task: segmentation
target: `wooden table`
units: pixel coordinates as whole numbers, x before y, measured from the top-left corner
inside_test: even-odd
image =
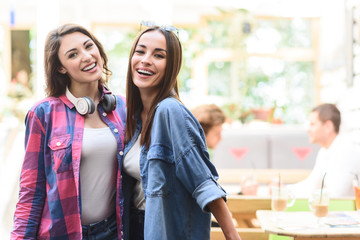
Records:
[[[258,220],[254,221],[256,218],[256,210],[271,210],[271,200],[270,196],[265,197],[259,196],[233,195],[228,195],[227,198],[227,204],[229,209],[237,223],[237,227],[244,228],[250,228],[259,227]],[[354,198],[352,197],[350,198],[338,198],[330,200],[329,211],[333,212],[334,211],[344,210],[348,211],[355,210],[355,205]],[[288,211],[308,211],[308,199],[296,199],[295,204],[291,207],[288,208]]]
[[[272,169],[268,168],[264,169],[255,169],[227,168],[216,168],[219,175],[219,180],[218,180],[220,184],[238,184],[242,181],[242,177],[251,175],[255,176],[258,183],[263,184],[268,184],[273,180],[278,178],[279,174],[281,174],[281,179],[283,183],[288,184],[292,183],[296,183],[308,177],[312,170],[313,169]]]
[[[317,227],[317,221],[312,212],[282,212],[279,219],[276,222],[275,217],[276,212],[269,210],[258,210],[256,214],[262,228],[266,232],[272,234],[291,237],[295,240],[318,240],[322,239],[337,240],[360,240],[360,225],[343,227],[338,226],[336,227],[331,227],[327,225],[320,228]],[[340,214],[344,214],[360,222],[360,214],[355,211],[344,211],[342,212],[333,212],[323,221],[338,220]]]
[[[241,195],[228,195],[227,198],[227,204],[229,209],[232,214],[232,217],[237,221],[237,227],[244,228],[249,228],[260,227],[258,226],[254,226],[253,219],[256,219],[256,210],[271,210],[271,198],[269,197],[247,196]]]

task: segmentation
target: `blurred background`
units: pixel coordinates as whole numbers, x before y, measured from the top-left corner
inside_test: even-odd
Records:
[[[149,20],[165,25],[173,25],[180,29],[179,37],[183,45],[183,65],[179,78],[181,99],[190,109],[202,103],[215,103],[225,111],[229,119],[224,131],[224,137],[213,155],[215,166],[222,168],[312,168],[316,146],[308,145],[305,126],[309,112],[315,105],[326,102],[337,104],[342,113],[343,121],[340,133],[350,135],[360,146],[360,1],[348,0],[226,0],[219,1],[207,0],[131,0],[98,0],[1,0],[0,5],[0,208],[0,239],[7,239],[12,225],[12,219],[18,192],[18,182],[24,150],[24,117],[28,109],[38,100],[44,97],[43,47],[48,32],[63,23],[76,23],[85,26],[95,34],[104,46],[109,58],[109,66],[113,73],[109,86],[113,92],[125,95],[125,81],[129,51],[134,38],[139,31],[141,20]],[[243,148],[241,141],[254,145]],[[295,158],[293,163],[287,160]]]

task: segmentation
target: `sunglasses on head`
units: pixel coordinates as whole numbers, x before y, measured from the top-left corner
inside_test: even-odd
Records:
[[[179,29],[173,26],[167,25],[160,25],[152,21],[141,21],[140,26],[140,31],[142,30],[142,26],[151,27],[157,27],[164,30],[169,32],[173,32],[176,33],[176,34],[179,39]]]

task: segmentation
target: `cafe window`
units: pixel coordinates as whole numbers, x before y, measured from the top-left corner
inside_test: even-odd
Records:
[[[208,68],[209,68],[208,79],[208,94],[210,95],[221,96],[229,96],[231,92],[231,86],[230,82],[231,78],[231,63],[229,62],[210,62]]]
[[[29,97],[32,95],[32,85],[30,80],[32,72],[31,55],[31,50],[30,46],[31,40],[31,35],[29,30],[11,30],[11,77],[11,81],[9,90],[8,95],[13,98],[21,99]]]
[[[189,89],[196,94],[201,93],[205,94],[200,98],[216,99],[216,103],[225,107],[229,106],[238,108],[236,114],[256,108],[272,109],[273,113],[285,123],[301,123],[305,121],[304,117],[316,102],[319,90],[315,87],[319,86],[317,50],[318,46],[319,18],[287,18],[272,16],[255,16],[244,10],[232,10],[230,11],[223,11],[217,16],[204,17],[202,26],[193,28],[190,26],[185,28],[188,33],[187,39],[183,42],[185,55],[193,56],[193,60],[185,59],[186,65],[190,65],[194,68],[188,70],[184,67],[182,71],[190,71],[197,73],[189,79],[203,84],[191,84],[199,87],[197,89]],[[198,89],[202,88],[206,88],[204,92]],[[241,116],[233,116],[237,119]]]

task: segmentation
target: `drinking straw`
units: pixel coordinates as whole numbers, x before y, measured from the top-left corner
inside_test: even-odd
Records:
[[[324,180],[327,173],[326,171],[324,175],[325,176],[323,176],[321,188],[320,199],[320,203],[319,201],[320,205],[322,201],[322,193],[324,184]]]
[[[280,172],[279,175],[278,188],[279,188],[278,191],[279,199],[280,197],[280,189],[281,183]]]
[[[357,181],[357,186],[360,186],[360,183],[359,179],[358,174],[357,174],[353,172],[349,172],[354,175]]]
[[[359,179],[358,174],[357,174],[353,172],[349,172],[354,175],[357,181],[357,185],[360,186],[360,182]]]
[[[254,162],[252,161],[250,161],[252,169],[252,175],[255,176],[256,175],[255,171],[256,167]]]
[[[359,187],[360,183],[359,178],[357,174],[355,174],[355,176],[357,180],[358,185]]]
[[[256,169],[255,163],[252,161],[250,161],[252,169]]]

